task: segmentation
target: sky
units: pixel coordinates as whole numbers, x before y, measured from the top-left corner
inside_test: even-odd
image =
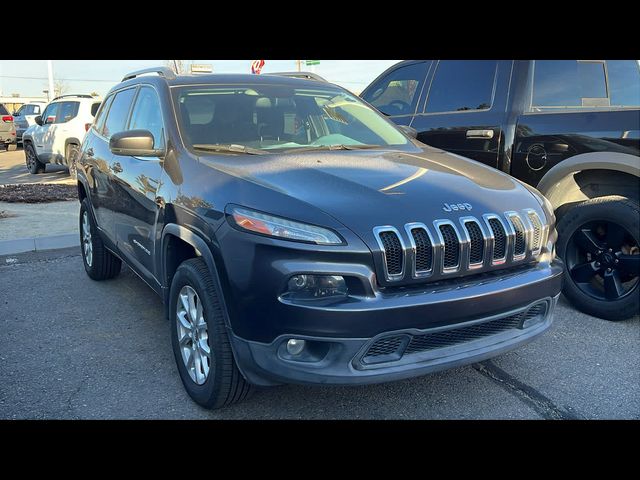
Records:
[[[90,93],[95,92],[103,96],[129,72],[136,70],[165,64],[166,60],[53,60],[54,79],[63,81],[67,88],[67,93]],[[387,68],[400,60],[321,60],[319,65],[311,67],[302,66],[302,70],[313,71],[331,82],[358,93]],[[48,88],[46,60],[0,60],[0,96],[10,96],[15,93],[25,96],[45,96],[42,91]],[[213,73],[251,73],[250,69],[252,60],[183,60],[184,63],[213,64]],[[262,73],[296,70],[296,60],[266,60]]]

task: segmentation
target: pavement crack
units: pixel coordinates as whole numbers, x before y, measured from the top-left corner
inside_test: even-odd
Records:
[[[561,420],[569,420],[584,419],[579,414],[570,412],[554,404],[553,401],[532,387],[520,381],[494,364],[490,359],[473,365],[473,368],[500,386],[505,390],[520,399],[525,403],[530,406],[544,419]]]

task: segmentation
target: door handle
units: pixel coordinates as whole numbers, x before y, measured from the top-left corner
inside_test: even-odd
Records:
[[[491,129],[478,129],[476,130],[467,130],[466,134],[466,138],[472,138],[489,139],[493,138],[495,132]]]

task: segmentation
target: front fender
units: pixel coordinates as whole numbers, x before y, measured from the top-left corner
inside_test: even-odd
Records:
[[[575,188],[574,174],[590,170],[605,170],[625,173],[640,178],[640,157],[630,154],[614,152],[591,152],[574,156],[561,162],[549,170],[542,178],[536,188],[557,208],[561,204],[566,192]]]

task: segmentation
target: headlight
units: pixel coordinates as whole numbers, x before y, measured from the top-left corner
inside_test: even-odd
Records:
[[[282,238],[290,240],[308,242],[324,245],[339,245],[344,243],[340,237],[331,230],[313,225],[298,222],[239,207],[231,207],[230,212],[233,220],[238,227],[244,230],[265,235]]]

